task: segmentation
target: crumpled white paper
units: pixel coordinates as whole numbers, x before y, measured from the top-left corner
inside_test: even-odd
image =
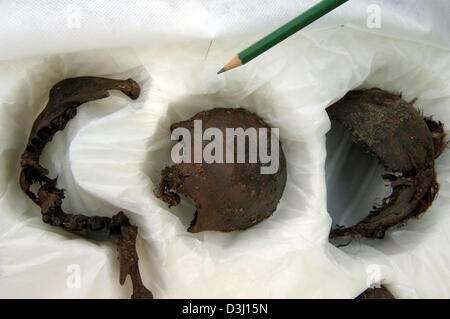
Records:
[[[41,162],[67,191],[63,207],[68,212],[110,216],[123,209],[139,229],[138,251],[142,279],[158,298],[353,298],[371,285],[384,284],[397,298],[446,298],[450,297],[449,204],[450,165],[448,151],[437,160],[436,168],[441,189],[433,205],[420,220],[412,220],[403,228],[389,231],[383,241],[361,240],[341,249],[328,243],[328,233],[332,222],[349,222],[349,216],[338,212],[362,211],[357,207],[370,207],[385,189],[374,162],[362,162],[351,146],[339,142],[344,133],[333,130],[325,137],[331,126],[324,109],[353,88],[375,86],[402,94],[406,100],[418,98],[416,105],[425,113],[450,126],[450,88],[449,29],[441,29],[448,21],[439,18],[448,4],[442,0],[427,5],[414,1],[380,1],[382,28],[375,31],[366,27],[368,1],[351,1],[331,15],[290,38],[245,66],[218,76],[216,72],[232,56],[258,39],[270,25],[272,29],[311,4],[245,4],[237,1],[223,1],[230,6],[209,5],[206,0],[162,5],[158,12],[147,12],[149,26],[139,19],[133,24],[127,16],[142,16],[142,3],[129,4],[126,13],[103,16],[104,29],[95,27],[100,14],[114,11],[106,4],[98,2],[81,6],[87,29],[77,30],[83,37],[67,46],[54,34],[50,35],[48,47],[13,43],[10,50],[2,50],[2,58],[11,59],[0,64],[0,219],[0,297],[65,298],[128,298],[131,293],[130,281],[122,288],[118,282],[118,265],[114,246],[82,239],[42,223],[39,210],[21,191],[18,184],[18,162],[34,119],[46,104],[49,88],[58,81],[68,77],[88,75],[135,79],[143,87],[140,98],[133,102],[117,91],[105,99],[84,104],[64,131],[58,133],[44,151]],[[272,217],[245,231],[229,233],[207,232],[192,234],[185,232],[195,208],[186,202],[170,209],[152,193],[170,156],[170,124],[209,108],[243,106],[257,114],[273,127],[278,127],[288,163],[288,181],[280,204]],[[70,5],[73,1],[60,1],[49,7],[2,3],[6,10],[19,9],[13,16],[20,17]],[[51,16],[40,30],[31,30],[32,22],[24,20],[14,28],[10,17],[6,25],[27,39],[45,34],[56,19]],[[241,35],[241,22],[251,15],[268,23],[244,23]],[[84,50],[125,45],[134,45],[127,49]],[[126,37],[114,16],[119,18],[131,40]],[[77,39],[61,27],[61,33],[68,39]],[[95,45],[89,41],[101,35],[103,40]],[[42,53],[60,53],[39,57],[30,57]],[[2,35],[8,42],[15,37]],[[353,200],[348,194],[356,190]],[[350,198],[342,204],[339,198]],[[164,28],[168,23],[176,29]]]

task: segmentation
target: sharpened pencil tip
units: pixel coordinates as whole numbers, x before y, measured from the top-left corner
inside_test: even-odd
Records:
[[[220,74],[226,71],[223,67],[222,69],[217,72],[217,74]]]

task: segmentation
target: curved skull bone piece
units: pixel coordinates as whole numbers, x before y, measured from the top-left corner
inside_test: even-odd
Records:
[[[223,152],[223,158],[228,150],[226,144],[229,130],[240,129],[244,132],[248,130],[254,130],[255,141],[264,132],[268,133],[267,144],[257,146],[270,151],[271,159],[279,163],[278,169],[272,174],[262,174],[260,169],[263,165],[261,160],[253,162],[249,160],[250,137],[247,141],[245,135],[241,136],[245,142],[244,154],[246,159],[243,163],[234,162],[230,163],[226,161],[207,163],[204,159],[199,163],[194,163],[193,152],[190,163],[178,163],[163,169],[159,186],[155,191],[155,195],[171,206],[179,205],[181,194],[195,200],[196,206],[196,211],[188,231],[194,233],[209,230],[227,232],[247,229],[271,216],[275,211],[284,191],[287,177],[287,168],[286,159],[280,142],[271,132],[269,125],[256,115],[243,108],[216,108],[200,112],[187,120],[172,124],[170,128],[172,132],[178,128],[183,128],[189,131],[192,139],[190,145],[194,145],[195,121],[201,121],[204,130],[217,129],[221,135],[214,137],[222,142]],[[232,158],[238,158],[236,146],[231,152]],[[209,142],[203,140],[203,148]],[[272,144],[278,144],[277,150]]]
[[[354,226],[348,227],[339,227],[331,230],[330,238],[346,236],[362,236],[370,238],[383,238],[386,230],[394,226],[404,224],[409,218],[417,216],[425,212],[432,203],[438,191],[438,187],[434,165],[434,159],[441,154],[445,144],[443,140],[445,136],[442,123],[434,121],[430,118],[423,118],[411,103],[406,102],[400,96],[378,89],[350,91],[339,101],[327,108],[327,112],[330,118],[339,122],[351,132],[353,142],[360,145],[369,153],[380,161],[388,173],[383,175],[384,179],[391,181],[392,191],[391,195],[383,200],[383,204],[370,213],[367,217]]]

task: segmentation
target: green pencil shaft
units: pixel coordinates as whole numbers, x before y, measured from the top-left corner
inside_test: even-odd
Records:
[[[278,43],[300,30],[349,0],[323,0],[317,4],[268,35],[252,45],[238,54],[239,59],[243,62],[241,63],[244,64],[266,51]]]

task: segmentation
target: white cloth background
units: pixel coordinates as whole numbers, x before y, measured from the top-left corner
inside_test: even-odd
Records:
[[[142,278],[157,298],[315,298],[353,298],[372,283],[383,283],[399,298],[446,298],[450,296],[449,206],[450,160],[447,151],[438,160],[436,166],[441,190],[434,204],[421,219],[411,221],[403,228],[389,231],[383,241],[362,240],[340,249],[328,243],[327,237],[332,222],[327,209],[327,193],[347,192],[340,179],[326,179],[343,168],[326,165],[326,134],[331,126],[324,109],[353,88],[377,86],[390,91],[402,92],[407,101],[417,97],[416,106],[450,126],[450,23],[446,18],[450,9],[448,1],[351,1],[245,66],[217,77],[216,71],[237,52],[316,2],[314,1],[198,1],[43,1],[33,4],[23,1],[0,1],[0,157],[0,297],[65,298],[128,298],[132,291],[128,280],[124,288],[118,284],[118,265],[113,245],[84,240],[42,223],[39,210],[18,187],[19,160],[33,121],[46,103],[49,89],[59,80],[72,76],[97,75],[119,78],[133,77],[143,89],[139,100],[131,101],[118,92],[106,99],[87,103],[80,107],[77,117],[45,149],[42,162],[67,192],[63,207],[69,212],[110,216],[124,209],[139,229],[138,248]],[[259,115],[273,127],[278,127],[288,163],[288,183],[275,215],[245,232],[192,234],[185,232],[194,209],[188,202],[170,209],[152,194],[162,168],[167,164],[171,145],[169,127],[171,123],[187,118],[199,111],[218,106],[243,106]],[[384,184],[374,171],[375,163],[356,163],[350,183],[366,190],[346,207],[332,208],[346,212],[356,205],[371,205]],[[337,132],[328,146],[330,163],[352,161],[348,146],[338,148],[341,133]],[[374,3],[381,9],[381,29],[367,28],[368,7]],[[79,270],[80,286],[70,288],[76,274],[73,264]]]

